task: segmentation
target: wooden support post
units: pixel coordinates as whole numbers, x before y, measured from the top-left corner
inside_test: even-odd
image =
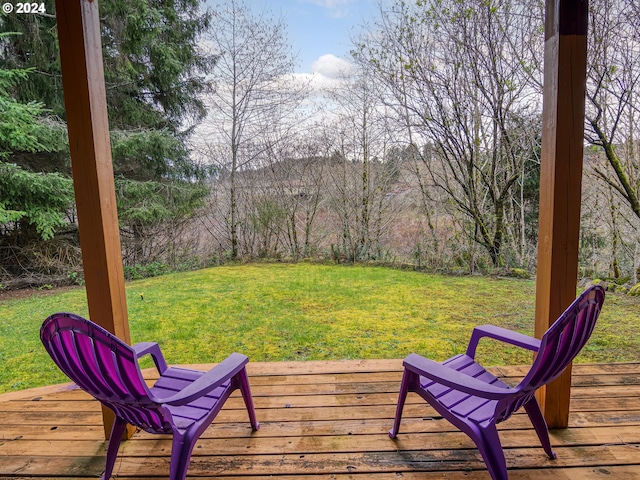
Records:
[[[579,237],[585,106],[588,0],[546,0],[543,114],[537,280],[536,293],[535,334],[539,339],[576,297],[578,247]],[[566,428],[568,424],[571,377],[571,364],[558,379],[539,391],[537,396],[549,428]]]
[[[105,328],[126,342],[130,342],[124,281],[109,134],[100,29],[97,0],[56,0],[56,12],[63,83],[74,187],[90,319]],[[111,410],[103,409],[105,439],[110,433],[113,417]]]

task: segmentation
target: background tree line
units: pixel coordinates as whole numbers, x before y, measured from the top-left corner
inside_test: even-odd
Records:
[[[249,2],[229,0],[209,9],[199,0],[173,2],[121,0],[101,3],[106,80],[124,261],[129,272],[147,273],[258,258],[297,260],[308,258],[345,262],[376,261],[458,273],[497,272],[524,275],[535,272],[541,130],[544,3],[521,0],[398,0],[380,3],[379,15],[364,24],[353,45],[352,69],[322,93],[293,73],[296,64],[283,19],[252,10]],[[4,279],[48,275],[74,280],[80,270],[53,15],[3,17],[0,58],[0,263]],[[581,276],[612,278],[618,284],[637,283],[640,267],[640,165],[638,129],[640,63],[640,8],[622,0],[591,0],[582,233],[580,251]]]

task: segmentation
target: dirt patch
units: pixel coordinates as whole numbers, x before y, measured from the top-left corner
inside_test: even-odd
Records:
[[[44,297],[68,291],[74,289],[82,288],[78,286],[64,286],[62,287],[57,287],[50,289],[44,289],[30,288],[14,290],[4,290],[0,291],[0,302],[11,300],[15,300],[27,298],[34,296]]]

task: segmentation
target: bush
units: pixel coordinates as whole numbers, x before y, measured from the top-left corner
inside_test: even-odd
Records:
[[[136,280],[163,275],[173,272],[170,266],[164,263],[156,262],[145,265],[138,265],[124,266],[124,275],[126,280]]]
[[[525,269],[517,268],[511,268],[508,273],[508,275],[515,278],[524,279],[531,279],[532,276],[530,272]]]

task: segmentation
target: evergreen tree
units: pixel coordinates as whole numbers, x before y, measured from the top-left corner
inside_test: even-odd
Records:
[[[204,74],[215,64],[215,57],[204,52],[197,42],[210,25],[210,15],[202,9],[203,0],[144,0],[114,0],[100,4],[103,53],[108,110],[114,156],[114,173],[139,180],[170,178],[192,178],[200,172],[190,159],[185,145],[191,127],[205,116],[205,110],[200,95],[211,87]],[[0,31],[23,33],[2,38],[0,42],[0,69],[33,69],[33,74],[14,91],[16,99],[25,103],[36,101],[42,103],[57,117],[65,118],[56,26],[54,0],[46,0],[46,15],[8,15],[0,17]],[[20,162],[35,170],[48,171],[52,162],[58,170],[69,170],[68,161],[65,167],[58,161],[53,162],[50,154],[38,158],[22,158]]]
[[[207,171],[190,157],[187,141],[192,129],[206,114],[200,95],[211,87],[205,76],[215,62],[215,57],[204,52],[200,45],[200,37],[210,25],[210,14],[202,9],[203,0],[115,0],[100,3],[102,44],[109,120],[116,182],[127,187],[117,189],[121,228],[126,232],[134,231],[134,243],[142,242],[141,236],[158,231],[158,225],[169,222],[173,225],[191,216],[207,194],[201,183]],[[0,243],[13,251],[35,241],[50,240],[63,225],[73,227],[73,195],[68,147],[54,0],[45,0],[45,15],[0,15],[0,53],[0,219]],[[3,256],[0,260],[0,270],[10,271]],[[33,271],[34,266],[21,262],[26,270]],[[146,195],[149,191],[163,192],[152,196]]]
[[[24,233],[28,236],[35,234],[45,240],[52,237],[56,228],[65,223],[65,216],[72,204],[71,182],[56,174],[36,174],[22,169],[16,165],[4,162],[11,156],[34,154],[40,152],[57,152],[66,148],[64,125],[50,118],[42,103],[33,101],[26,103],[19,102],[11,96],[13,90],[28,79],[31,72],[25,69],[0,69],[0,231],[6,235],[12,235],[18,232]],[[0,41],[5,40],[8,35],[0,33]]]

